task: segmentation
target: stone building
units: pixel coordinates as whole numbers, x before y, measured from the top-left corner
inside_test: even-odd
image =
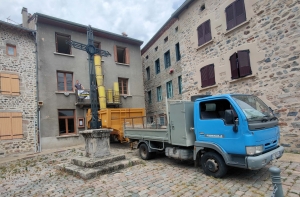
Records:
[[[79,135],[79,131],[87,128],[86,115],[87,110],[90,106],[89,96],[81,98],[81,94],[74,86],[77,80],[83,85],[84,89],[83,91],[88,92],[90,88],[89,75],[89,64],[87,52],[70,47],[65,40],[71,40],[85,44],[87,44],[87,26],[69,21],[64,20],[39,13],[29,15],[26,8],[22,8],[23,27],[35,28],[37,32],[38,68],[38,100],[40,108],[40,117],[39,121],[41,136],[41,145],[42,149],[71,146],[83,143],[83,138]],[[118,85],[120,98],[118,102],[113,101],[112,105],[107,104],[108,107],[135,108],[144,108],[144,90],[142,85],[142,67],[140,47],[143,42],[129,37],[125,33],[119,35],[98,29],[92,27],[94,38],[94,46],[101,49],[109,52],[112,56],[102,57],[102,71],[105,88],[113,90],[115,81]]]
[[[281,144],[291,151],[300,152],[300,80],[299,67],[300,18],[299,1],[295,0],[276,1],[270,0],[187,0],[171,17],[146,45],[142,50],[144,79],[144,83],[147,90],[152,90],[152,103],[146,105],[148,114],[158,111],[164,111],[162,103],[157,102],[155,89],[159,86],[164,86],[167,81],[176,79],[175,75],[182,76],[182,99],[189,100],[192,95],[201,94],[211,94],[234,93],[253,94],[258,96],[273,108],[275,114],[278,118],[281,131]],[[181,60],[171,65],[166,71],[162,62],[162,70],[158,75],[154,72],[156,58],[162,58],[167,50],[171,50],[171,60],[175,61],[174,46],[177,42],[180,46]],[[147,67],[150,67],[150,80],[147,79]],[[173,74],[168,74],[170,68],[175,69]],[[175,100],[181,96],[174,95]],[[166,37],[168,41],[164,43]]]
[[[36,151],[37,138],[36,133],[37,114],[36,63],[35,31],[23,27],[0,21],[0,156],[3,155],[22,152],[31,152]]]

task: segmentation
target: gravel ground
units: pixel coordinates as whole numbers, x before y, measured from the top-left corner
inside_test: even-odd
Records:
[[[258,171],[253,171],[235,168],[231,168],[226,176],[221,179],[217,179],[204,175],[201,167],[194,167],[193,161],[180,161],[167,158],[162,154],[157,155],[155,159],[147,161],[140,165],[130,167],[110,174],[102,175],[96,178],[89,180],[83,180],[61,171],[55,168],[56,164],[63,163],[70,160],[73,156],[79,156],[84,154],[84,148],[72,149],[45,155],[36,156],[3,164],[0,165],[0,196],[88,196],[193,196],[271,196],[273,189],[268,168],[272,165],[276,166],[280,168],[285,196],[300,197],[300,163],[294,162],[277,161]],[[138,149],[131,150],[128,144],[124,144],[112,143],[111,148],[111,154],[125,154],[127,158],[138,157]]]

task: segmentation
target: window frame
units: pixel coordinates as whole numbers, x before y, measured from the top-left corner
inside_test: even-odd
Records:
[[[119,94],[122,95],[129,95],[129,86],[128,88],[129,84],[129,79],[127,78],[118,78],[119,90]],[[124,82],[126,82],[126,93],[124,93]],[[121,85],[120,87],[120,83],[121,81]]]
[[[182,76],[180,76],[182,75],[178,76],[178,93],[181,94],[182,94]]]
[[[73,72],[67,71],[65,71],[57,70],[56,74],[57,80],[57,91],[60,92],[74,92],[74,76]],[[64,75],[64,90],[59,90],[58,83],[58,73],[63,73]],[[67,83],[66,74],[72,74],[72,84],[71,82],[72,86],[72,90],[67,90]]]
[[[152,102],[152,95],[151,90],[147,92],[148,100],[148,104],[151,104]]]
[[[76,110],[74,109],[58,109],[58,124],[59,136],[72,135],[77,134],[76,123]],[[61,119],[65,119],[65,121],[66,133],[61,134],[60,131],[60,125],[59,120]],[[70,132],[69,134],[68,127],[68,119],[70,119],[73,118],[74,126],[73,124],[74,130],[74,132]],[[73,114],[75,115],[71,116],[59,116],[59,112],[62,111],[73,111]]]
[[[206,21],[201,24],[197,27],[197,34],[198,42],[198,46],[201,46],[208,42],[212,40],[212,36],[211,25],[210,19]]]
[[[234,80],[242,78],[247,76],[252,75],[252,71],[250,59],[250,50],[248,49],[246,50],[241,50],[236,52],[229,57],[230,66],[231,74],[231,79]],[[239,59],[239,55],[243,55],[244,57],[240,57]],[[241,75],[241,68],[243,68],[242,71],[243,72]],[[244,56],[243,52],[244,53],[248,53]],[[238,69],[233,69],[233,68],[237,68]],[[240,59],[243,58],[243,60]],[[235,61],[235,65],[234,63]]]
[[[118,46],[120,45],[114,45],[114,57],[115,63],[129,65],[130,63],[130,51],[128,47]],[[118,55],[118,49],[124,49],[124,51],[123,58],[124,62],[119,62]]]
[[[215,79],[215,71],[214,66],[215,68],[214,64],[210,64],[205,66],[200,69],[201,83],[201,87],[203,88],[215,85],[216,84]],[[212,72],[213,73],[213,77],[212,74]],[[212,71],[213,69],[213,72]]]
[[[55,32],[55,37],[56,49],[56,53],[64,54],[68,55],[72,55],[72,48],[70,44],[69,47],[70,53],[64,53],[58,52],[58,45],[57,36],[61,36],[68,37],[69,40],[71,40],[71,35],[66,34],[57,32]]]
[[[176,58],[176,62],[177,61],[181,60],[180,47],[179,42],[176,44],[175,45]]]
[[[172,80],[171,80],[166,83],[167,98],[172,98],[174,96],[173,93],[173,87]]]
[[[228,31],[236,27],[246,21],[247,21],[246,11],[245,7],[245,3],[244,0],[235,0],[225,8],[226,26],[226,30]],[[231,13],[233,17],[231,20],[228,20],[228,18],[230,15]],[[243,11],[237,15],[238,14],[237,11]],[[236,8],[238,4],[239,8]],[[232,10],[229,9],[233,8],[232,9]]]
[[[14,96],[18,96],[21,94],[20,89],[20,77],[18,74],[6,73],[1,73],[0,71],[0,95],[7,95]],[[3,84],[9,85],[8,86],[3,87],[5,86]]]
[[[0,141],[3,140],[8,140],[21,139],[24,137],[23,126],[23,122],[22,124],[23,119],[23,115],[22,112],[0,112]],[[7,135],[2,135],[5,134]]]
[[[155,62],[155,68],[156,74],[159,74],[160,72],[160,62],[159,57]]]
[[[162,100],[162,88],[163,87],[159,86],[157,88],[157,102],[163,101]]]
[[[146,69],[146,76],[147,80],[150,80],[150,69],[149,65]]]
[[[15,57],[17,56],[17,52],[16,45],[10,44],[6,44],[6,55],[10,56]],[[9,51],[9,47],[12,47],[14,51],[14,54],[12,55],[10,55],[8,51]]]
[[[171,67],[171,63],[170,50],[169,50],[165,52],[164,55],[164,59],[165,69],[166,69],[170,67]]]

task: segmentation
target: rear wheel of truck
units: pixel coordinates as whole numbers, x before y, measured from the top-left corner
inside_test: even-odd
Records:
[[[145,144],[141,144],[139,147],[139,152],[140,156],[143,160],[147,160],[151,159],[152,154],[150,153],[147,145]]]
[[[224,161],[222,157],[222,156],[215,152],[205,152],[201,158],[201,164],[204,171],[206,175],[215,177],[216,178],[220,178],[224,176],[227,172],[227,166]]]

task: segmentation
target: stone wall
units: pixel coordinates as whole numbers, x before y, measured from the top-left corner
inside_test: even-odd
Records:
[[[0,154],[7,154],[31,151],[35,151],[35,133],[37,117],[36,87],[36,69],[35,46],[34,36],[28,31],[3,25],[0,25],[0,73],[7,73],[19,75],[20,81],[20,95],[16,96],[0,95],[0,112],[22,112],[23,139],[4,140],[0,140]],[[16,46],[17,54],[15,57],[6,55],[6,44],[11,44]]]
[[[175,46],[179,41],[179,35],[178,21],[176,21],[170,28],[165,31],[162,35],[148,51],[142,55],[143,65],[143,70],[145,93],[145,100],[146,110],[147,116],[151,116],[165,113],[165,99],[167,95],[166,87],[166,83],[172,79],[173,91],[173,95],[172,100],[178,100],[182,99],[182,94],[179,94],[178,80],[178,76],[181,76],[182,72],[182,60],[176,61],[176,57]],[[164,53],[168,51],[170,49],[171,67],[165,68],[164,57]],[[158,102],[157,99],[157,89],[158,85],[162,87],[162,101]],[[160,63],[160,73],[156,74],[155,66],[155,62],[159,57]],[[151,90],[152,99],[152,103],[149,103],[147,92]],[[147,76],[146,69],[148,66],[150,69],[150,80],[147,80]],[[174,69],[173,73],[170,73],[170,69]],[[168,41],[163,40],[168,36]],[[157,50],[154,49],[157,47]]]
[[[300,75],[299,56],[300,50],[299,46],[300,40],[300,0],[245,0],[247,20],[244,24],[230,31],[226,31],[226,23],[225,8],[234,0],[197,0],[181,13],[177,21],[143,54],[144,62],[144,72],[148,65],[152,65],[150,69],[154,68],[154,61],[158,56],[162,59],[164,50],[155,55],[154,48],[157,46],[164,45],[163,40],[166,35],[171,35],[177,25],[179,29],[177,38],[180,43],[182,58],[179,66],[182,68],[183,91],[182,100],[189,100],[192,95],[202,94],[244,93],[257,95],[273,108],[275,114],[279,119],[279,123],[281,130],[281,143],[288,151],[300,152]],[[252,71],[252,75],[236,80],[231,80],[229,57],[233,52],[242,49],[250,49],[250,60]],[[211,21],[211,28],[213,39],[214,40],[202,47],[198,48],[197,44],[197,27],[209,18]],[[201,82],[199,69],[208,63],[215,63],[215,69],[216,85],[209,87],[201,88]],[[145,82],[146,89],[153,89],[161,82],[166,79],[151,76],[150,82]],[[154,102],[151,106],[147,105],[147,112],[156,109],[160,109],[161,105]],[[149,60],[144,59],[148,54]]]

